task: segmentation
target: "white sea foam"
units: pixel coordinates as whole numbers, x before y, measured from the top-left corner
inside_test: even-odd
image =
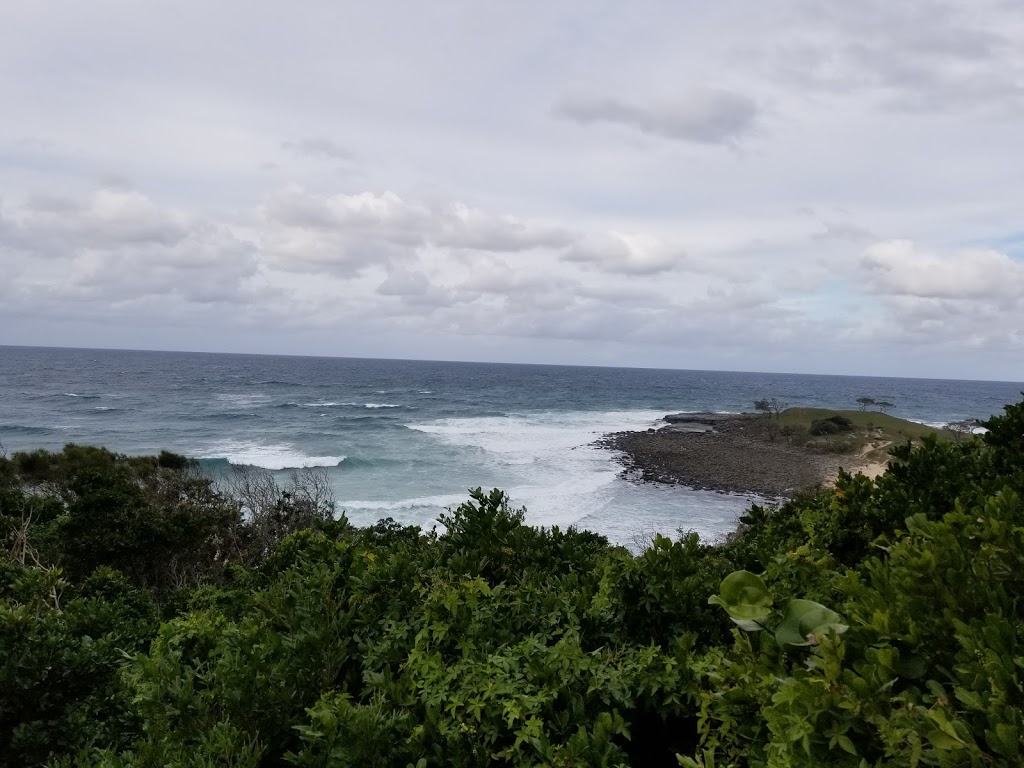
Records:
[[[416,497],[394,501],[351,500],[337,502],[337,509],[349,512],[367,511],[377,513],[385,513],[404,512],[423,509],[432,511],[456,506],[467,500],[468,494],[443,494],[434,496]]]
[[[219,393],[214,396],[217,401],[232,407],[244,407],[258,404],[266,402],[271,399],[269,395],[258,393]]]
[[[911,418],[906,420],[908,421],[937,429],[943,429],[947,427],[950,422],[942,421],[929,421]]]
[[[607,506],[616,487],[623,482],[618,477],[620,470],[609,451],[593,446],[594,441],[607,433],[625,430],[639,430],[654,426],[663,415],[662,411],[631,411],[585,412],[517,413],[506,417],[452,418],[423,423],[407,424],[408,428],[424,433],[450,447],[475,452],[474,459],[484,465],[481,474],[495,478],[510,495],[514,504],[527,506],[529,523],[568,526]]]
[[[349,401],[344,402],[319,402],[296,404],[302,407],[346,407],[371,409],[392,408],[399,408],[404,407],[400,404],[378,403],[364,403]]]
[[[931,427],[937,429],[946,429],[958,422],[940,421],[928,421],[916,419],[907,419],[909,421]],[[986,434],[989,430],[986,428],[979,425],[976,425],[971,428],[971,434],[980,435]]]
[[[236,466],[250,466],[273,470],[294,469],[316,467],[336,467],[345,460],[346,456],[309,456],[299,451],[292,444],[260,444],[235,442],[221,444],[203,452],[203,459],[223,459]]]
[[[526,458],[547,450],[568,450],[590,445],[600,436],[617,431],[646,429],[660,423],[663,411],[643,411],[559,412],[547,412],[516,414],[501,417],[451,418],[405,425],[410,429],[435,435],[445,443],[478,447],[487,451],[513,459],[513,463],[529,463]]]

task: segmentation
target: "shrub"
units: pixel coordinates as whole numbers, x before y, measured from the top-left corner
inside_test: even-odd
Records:
[[[820,436],[837,434],[853,430],[854,426],[851,420],[839,414],[828,417],[812,421],[809,431],[811,435]]]

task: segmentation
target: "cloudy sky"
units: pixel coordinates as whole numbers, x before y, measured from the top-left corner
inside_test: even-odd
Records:
[[[980,378],[1024,380],[1024,4],[1017,0],[722,0],[391,1],[0,0],[0,343]]]

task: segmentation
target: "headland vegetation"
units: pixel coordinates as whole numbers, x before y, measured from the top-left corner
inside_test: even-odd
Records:
[[[778,410],[762,441],[812,453],[825,433],[851,435],[852,454],[886,450],[887,466],[876,478],[846,472],[775,504],[751,505],[728,540],[713,546],[692,533],[656,537],[637,555],[588,531],[532,528],[503,492],[475,490],[432,531],[387,521],[357,529],[340,516],[314,469],[287,479],[261,472],[241,473],[232,488],[219,487],[189,459],[171,453],[136,458],[89,446],[15,453],[0,459],[0,766],[413,766],[651,766],[722,767],[1020,766],[1024,754],[1024,402],[985,422],[987,433],[951,439],[879,421],[859,426],[851,415]],[[689,415],[677,423],[746,433],[760,416],[707,424]],[[781,434],[788,423],[808,424],[807,433]],[[679,428],[664,439],[709,435]]]

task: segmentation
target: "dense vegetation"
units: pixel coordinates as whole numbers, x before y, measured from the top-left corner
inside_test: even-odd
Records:
[[[92,448],[16,454],[0,462],[0,765],[209,766],[657,766],[1019,766],[1024,760],[1024,402],[989,421],[985,437],[893,447],[890,470],[875,481],[843,474],[834,487],[771,508],[751,507],[731,541],[713,548],[692,535],[656,539],[636,557],[589,532],[531,529],[500,491],[476,492],[445,519],[442,535],[386,521],[361,531],[331,517],[328,503],[305,482],[282,488],[262,477],[247,478],[240,498],[219,490],[181,456],[131,458]]]

